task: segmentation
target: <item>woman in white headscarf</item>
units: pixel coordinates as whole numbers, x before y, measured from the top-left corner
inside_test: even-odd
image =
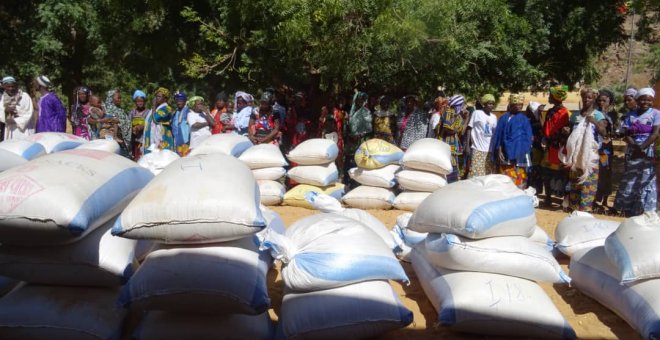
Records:
[[[621,131],[627,146],[625,158],[625,169],[615,198],[614,209],[626,216],[636,216],[648,211],[655,211],[657,203],[657,191],[656,174],[654,165],[655,159],[655,149],[654,144],[660,132],[660,111],[652,107],[656,92],[650,88],[643,88],[638,91],[636,95],[637,109],[630,112],[624,117],[621,126]]]

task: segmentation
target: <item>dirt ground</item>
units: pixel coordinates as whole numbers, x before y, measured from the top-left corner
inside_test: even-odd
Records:
[[[579,339],[640,339],[639,335],[623,320],[594,300],[586,296],[574,288],[564,285],[540,284],[575,331]],[[494,337],[478,336],[457,333],[436,324],[437,315],[430,302],[425,295],[410,264],[402,262],[403,266],[412,282],[407,287],[397,282],[390,282],[393,287],[406,307],[414,312],[414,322],[406,328],[386,334],[381,338],[388,339],[426,339],[442,337],[444,339],[481,339]],[[281,307],[283,282],[279,273],[279,263],[274,270],[269,273],[270,296],[272,300],[271,317],[276,320]],[[552,210],[536,209],[537,224],[552,236],[557,225],[567,214],[556,208]],[[293,207],[272,207],[280,214],[287,226],[304,217],[317,213],[317,211]],[[368,210],[389,228],[394,226],[396,217],[405,212],[396,210]],[[565,271],[570,273],[568,269],[569,257],[563,257],[558,260]],[[602,216],[597,216],[604,219],[621,220],[621,218]]]

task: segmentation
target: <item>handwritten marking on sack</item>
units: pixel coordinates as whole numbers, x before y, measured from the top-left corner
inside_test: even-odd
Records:
[[[46,159],[41,159],[42,163],[47,163],[53,165],[57,165],[74,169],[79,171],[89,176],[94,176],[98,173],[96,171],[80,163],[73,161],[68,160],[66,161],[62,160]]]
[[[503,284],[495,282],[491,280],[485,283],[488,287],[490,295],[490,303],[488,307],[498,309],[498,305],[502,303],[506,303],[510,304],[516,301],[521,302],[525,301],[526,299],[519,285],[517,284],[510,284],[508,281]]]
[[[23,203],[28,198],[44,189],[41,185],[28,176],[20,174],[8,177],[0,180],[0,213],[6,214],[11,212]]]

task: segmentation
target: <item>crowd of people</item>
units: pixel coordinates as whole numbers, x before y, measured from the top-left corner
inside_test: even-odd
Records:
[[[568,87],[561,85],[550,87],[548,95],[549,109],[537,102],[526,103],[521,94],[510,94],[506,112],[499,117],[495,115],[496,97],[486,93],[470,106],[460,93],[450,96],[439,90],[433,100],[423,104],[415,94],[399,98],[385,96],[375,97],[356,90],[350,102],[342,97],[333,98],[314,115],[304,93],[271,89],[264,90],[257,101],[249,92],[237,91],[232,97],[221,91],[209,102],[202,96],[189,96],[180,91],[173,94],[166,88],[158,88],[150,97],[139,89],[132,93],[133,109],[128,112],[121,108],[121,92],[116,89],[108,90],[103,100],[84,85],[75,90],[75,100],[68,113],[55,93],[51,91],[52,84],[46,76],[36,77],[32,84],[33,93],[40,97],[34,102],[28,93],[19,89],[15,78],[8,76],[2,79],[3,93],[0,102],[0,126],[5,130],[0,136],[5,139],[22,138],[36,132],[65,132],[67,118],[71,124],[73,134],[89,140],[103,138],[117,140],[124,156],[136,160],[156,149],[167,149],[184,156],[212,134],[234,133],[246,136],[255,144],[271,143],[279,146],[285,153],[308,138],[327,138],[336,142],[340,150],[339,165],[346,183],[350,185],[346,170],[354,166],[354,153],[361,143],[371,138],[378,138],[397,145],[404,151],[415,141],[424,138],[438,138],[450,146],[453,172],[447,176],[448,182],[495,173],[506,174],[521,189],[532,187],[545,196],[541,206],[552,207],[554,196],[565,210],[593,211],[631,216],[656,209],[657,193],[655,166],[656,141],[660,130],[660,112],[652,107],[655,93],[651,88],[629,89],[624,93],[625,113],[620,120],[615,108],[614,95],[610,90],[581,89],[581,109],[571,113],[563,104],[568,94]],[[614,150],[612,140],[621,138],[626,144],[625,165],[612,208],[606,203],[613,192],[612,166]]]

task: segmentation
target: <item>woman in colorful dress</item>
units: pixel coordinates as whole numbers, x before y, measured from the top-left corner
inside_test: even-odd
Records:
[[[541,143],[544,149],[543,158],[541,162],[541,172],[542,174],[545,198],[541,204],[545,207],[552,207],[552,194],[563,199],[568,179],[568,172],[563,166],[559,158],[559,152],[566,144],[567,138],[570,132],[569,125],[569,121],[570,113],[563,103],[566,99],[568,94],[568,86],[564,85],[557,85],[550,88],[548,102],[554,106],[547,111],[542,128],[542,133],[543,137]]]
[[[524,96],[517,94],[511,94],[509,98],[509,111],[499,118],[494,138],[491,144],[491,159],[497,166],[501,173],[510,177],[515,185],[521,189],[526,189],[527,185],[527,171],[531,164],[532,129],[528,119],[522,110],[524,102]]]
[[[472,114],[468,124],[466,133],[471,137],[467,139],[467,144],[465,148],[470,150],[471,161],[468,179],[469,178],[488,175],[494,172],[489,155],[491,140],[496,130],[497,122],[497,117],[492,112],[495,107],[495,97],[491,94],[487,94],[482,96],[480,101],[483,106],[481,110],[475,110]]]
[[[569,121],[572,133],[579,133],[580,131],[576,129],[580,123],[585,119],[588,124],[586,133],[593,133],[593,139],[584,137],[584,141],[593,140],[597,146],[588,151],[591,155],[582,155],[582,158],[595,160],[594,164],[584,165],[582,169],[569,170],[569,181],[570,187],[568,204],[570,210],[576,210],[588,212],[593,212],[593,205],[597,189],[599,175],[598,158],[599,160],[598,150],[603,137],[606,135],[606,120],[604,114],[597,109],[596,105],[597,91],[590,88],[585,88],[580,91],[580,95],[582,100],[582,109],[571,114]],[[574,159],[573,155],[568,154],[566,159]],[[580,148],[572,150],[575,152],[581,152]],[[572,136],[569,136],[568,145]]]
[[[430,118],[428,113],[420,109],[418,105],[419,103],[416,95],[409,95],[403,98],[405,106],[403,114],[399,115],[397,122],[397,145],[404,151],[408,149],[415,141],[425,138],[429,135],[429,130]]]
[[[121,105],[121,93],[116,89],[106,92],[105,107],[105,118],[116,120],[117,127],[116,140],[120,146],[121,154],[127,158],[131,158],[129,145],[131,138],[131,121],[126,113],[119,105]]]
[[[248,137],[254,144],[270,144],[279,145],[280,120],[278,115],[274,113],[271,105],[272,99],[272,94],[269,92],[264,92],[260,101],[259,109],[251,115],[249,124]]]
[[[146,107],[146,95],[142,90],[137,90],[133,93],[132,98],[135,104],[135,108],[130,113],[132,134],[131,135],[131,153],[134,160],[137,161],[141,158],[144,140],[145,118],[149,115],[149,111]]]
[[[384,140],[390,143],[394,144],[394,140],[396,129],[396,114],[390,110],[391,99],[385,96],[381,96],[378,101],[379,104],[377,108],[374,112],[373,123],[373,130],[374,134],[373,137]]]
[[[614,109],[614,95],[610,90],[603,89],[599,91],[597,102],[598,110],[604,113],[606,121],[606,134],[602,139],[601,146],[599,150],[599,177],[597,191],[595,199],[596,203],[600,205],[598,208],[599,212],[604,213],[608,208],[608,198],[612,193],[612,162],[614,150],[612,138],[614,138],[616,127],[618,123],[618,115]]]
[[[91,94],[91,90],[84,86],[80,86],[75,90],[76,100],[71,109],[70,119],[74,135],[90,140],[92,136],[91,137],[90,127],[88,123],[88,118],[90,114],[89,109],[89,97]]]
[[[445,112],[440,111],[440,121],[434,129],[436,138],[441,140],[448,144],[451,148],[451,161],[453,169],[452,173],[447,175],[447,181],[451,183],[459,180],[461,175],[463,147],[461,140],[463,133],[464,122],[462,113],[464,104],[464,96],[456,95],[449,98]]]
[[[660,111],[652,107],[656,92],[650,88],[644,88],[639,90],[636,95],[637,109],[628,113],[623,119],[621,129],[624,136],[624,141],[627,145],[625,160],[625,169],[615,199],[614,208],[625,216],[634,216],[657,209],[657,188],[655,166],[655,150],[654,143],[657,139],[660,132]]]
[[[210,132],[213,134],[218,134],[224,132],[225,128],[223,124],[222,117],[227,111],[227,103],[228,97],[225,92],[221,92],[216,95],[215,100],[214,106],[210,113],[211,116],[214,120],[215,124]],[[226,118],[225,121],[230,121],[232,118]],[[227,128],[230,128],[229,123]]]
[[[171,121],[174,113],[172,109],[168,104],[168,100],[170,96],[170,92],[168,89],[161,87],[155,91],[153,103],[154,108],[146,120],[145,126],[146,125],[144,149],[144,154],[150,153],[152,148],[161,149],[167,149],[171,151],[175,151],[175,147],[173,137],[171,125]]]

